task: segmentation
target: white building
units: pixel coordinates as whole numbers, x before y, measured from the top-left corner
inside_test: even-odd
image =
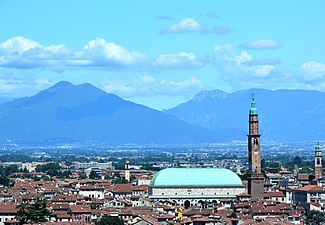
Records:
[[[179,204],[186,206],[184,207],[197,206],[203,206],[213,202],[219,202],[220,199],[227,198],[235,198],[237,195],[246,191],[241,179],[233,172],[227,169],[213,168],[169,168],[159,171],[153,178],[149,187],[149,197],[155,201],[170,199],[175,201]]]

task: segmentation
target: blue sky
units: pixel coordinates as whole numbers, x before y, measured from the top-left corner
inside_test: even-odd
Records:
[[[13,97],[30,96],[62,80],[66,80],[75,84],[90,83],[108,92],[114,93],[126,99],[158,109],[170,108],[190,99],[200,91],[218,89],[229,92],[252,88],[279,89],[305,89],[325,91],[325,33],[323,24],[325,20],[325,1],[321,0],[306,1],[261,0],[183,1],[126,1],[82,0],[30,1],[2,0],[0,4],[0,96]]]

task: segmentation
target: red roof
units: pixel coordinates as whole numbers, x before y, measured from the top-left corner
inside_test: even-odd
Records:
[[[92,212],[90,206],[88,205],[71,205],[70,208],[71,209],[71,213],[82,214],[90,213]]]
[[[130,194],[132,193],[132,184],[118,184],[114,186],[111,191],[114,193]]]
[[[11,203],[1,203],[0,206],[0,214],[16,214],[17,212],[16,205]]]
[[[301,191],[314,192],[322,192],[323,190],[322,188],[316,185],[309,185],[302,187],[295,190]]]
[[[265,192],[264,194],[264,198],[267,197],[284,197],[286,196],[282,193],[284,192]]]

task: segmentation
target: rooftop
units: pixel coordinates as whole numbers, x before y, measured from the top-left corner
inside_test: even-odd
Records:
[[[168,168],[159,171],[153,178],[151,182],[150,181],[150,186],[243,186],[241,179],[235,173],[230,170],[221,168]]]

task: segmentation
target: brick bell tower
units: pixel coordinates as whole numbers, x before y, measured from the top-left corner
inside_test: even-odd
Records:
[[[322,177],[322,150],[320,145],[319,142],[318,143],[315,147],[315,179],[318,179]]]
[[[252,95],[251,107],[249,111],[249,123],[248,144],[248,159],[249,165],[248,186],[248,194],[250,194],[252,199],[257,198],[263,199],[264,193],[264,176],[261,172],[261,168],[260,147],[260,135],[258,129],[258,115],[255,103],[254,95]]]

